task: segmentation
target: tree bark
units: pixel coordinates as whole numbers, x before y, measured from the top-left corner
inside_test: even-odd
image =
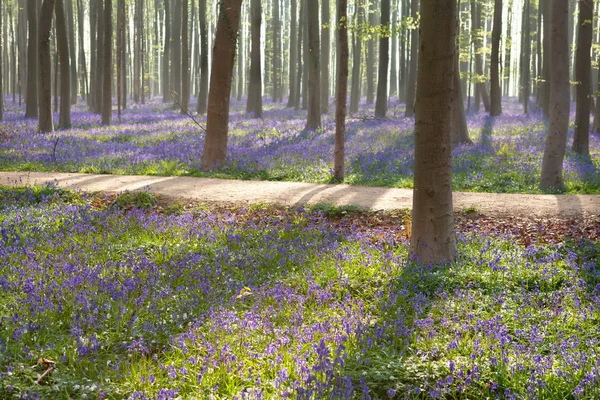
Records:
[[[4,116],[3,112],[4,106],[4,98],[3,75],[3,70],[2,66],[3,62],[0,62],[0,122],[4,121]],[[2,32],[3,13],[2,12],[3,8],[3,4],[2,0],[0,0],[0,32]],[[0,58],[3,54],[3,43],[4,39],[0,36]]]
[[[141,0],[135,0],[134,3],[135,7],[134,16],[134,65],[133,88],[133,99],[135,103],[139,104],[141,95],[141,77],[142,73],[141,70],[142,66],[141,55],[141,45],[142,35],[141,26],[143,22],[141,15]]]
[[[358,31],[353,29],[353,54],[352,79],[350,109],[350,113],[357,113],[361,94],[361,81],[362,76],[361,71],[362,39]],[[354,19],[360,27],[364,22],[364,9],[356,0],[355,7],[355,15]]]
[[[366,101],[368,105],[374,104],[375,84],[375,43],[374,39],[370,39],[367,41],[366,68]],[[367,15],[367,19],[371,27],[376,26],[375,16],[373,6],[373,2],[371,1],[365,3],[368,11]]]
[[[452,105],[452,128],[451,139],[453,145],[460,144],[471,144],[472,142],[470,139],[468,130],[463,95],[461,85],[459,62],[459,48],[457,47],[455,59],[453,85],[454,99]]]
[[[492,34],[492,49],[490,67],[490,116],[497,116],[502,113],[501,100],[501,93],[499,71],[499,65],[500,61],[499,58],[500,42],[502,26],[502,0],[495,0],[494,15],[494,20]]]
[[[305,8],[305,4],[306,0],[299,0],[300,4],[300,7],[298,19],[299,23],[298,22],[297,57],[298,62],[297,65],[297,69],[296,90],[294,102],[294,109],[299,110],[301,105],[300,100],[302,93],[302,85],[306,79],[306,75],[303,76],[303,59],[303,46],[306,46],[306,42],[304,38],[304,32],[306,29],[305,24],[305,20],[304,16],[306,11]]]
[[[289,84],[290,88],[287,107],[295,107],[297,71],[297,43],[298,39],[297,34],[297,0],[290,0],[290,31],[289,64]]]
[[[260,42],[262,18],[261,0],[251,0],[251,31],[252,40],[251,57],[250,78],[246,111],[253,114],[255,118],[262,118],[263,109],[262,104],[262,87],[261,64],[261,47]]]
[[[306,130],[315,130],[321,127],[321,117],[320,92],[321,88],[320,75],[320,53],[318,13],[318,0],[307,0],[308,22],[308,101],[308,112]]]
[[[388,79],[389,57],[389,34],[383,34],[380,39],[380,53],[378,69],[377,100],[376,98],[375,117],[378,118],[385,118],[386,116],[388,103]],[[390,12],[390,0],[381,0],[381,26],[389,32]]]
[[[452,113],[454,97],[456,36],[456,17],[457,5],[456,0],[426,0],[421,5],[421,25],[418,78],[416,95],[414,191],[413,197],[411,254],[425,264],[434,264],[455,259],[456,254],[456,243],[453,226],[451,143]]]
[[[122,104],[124,80],[123,78],[124,62],[125,32],[125,0],[118,0],[117,3],[117,109],[119,122],[121,119]]]
[[[181,69],[182,81],[180,90],[181,96],[181,114],[188,114],[190,92],[190,78],[189,63],[190,59],[189,54],[188,31],[188,20],[189,16],[188,9],[188,0],[182,0],[182,16],[181,35],[182,41],[181,45],[182,53],[182,58]]]
[[[55,6],[56,20],[57,46],[60,65],[60,103],[59,126],[62,128],[69,128],[71,125],[71,117],[70,113],[71,101],[71,88],[70,67],[69,60],[70,62],[68,36],[63,0],[56,0]]]
[[[541,190],[564,190],[563,173],[563,162],[565,154],[569,121],[570,96],[569,77],[568,13],[568,3],[563,0],[552,0],[552,8],[551,43],[553,58],[551,65],[550,98],[550,120],[543,159],[540,186]]]
[[[52,22],[55,4],[55,0],[43,0],[40,14],[39,25],[39,40],[38,44],[39,64],[39,123],[38,131],[42,132],[53,132],[52,97],[52,79],[51,74],[52,70],[50,48],[50,38],[52,26]],[[34,1],[33,7],[36,6]]]
[[[329,0],[322,0],[322,14],[321,16],[322,32],[321,63],[321,112],[324,114],[328,113],[329,109],[329,97],[330,75],[330,18],[330,4]]]
[[[599,66],[598,71],[597,87],[596,96],[595,112],[593,128],[592,127],[592,132],[596,134],[600,133],[600,51],[597,56],[597,61]]]
[[[103,4],[102,0],[97,0],[97,29],[96,33],[97,37],[96,44],[97,51],[96,62],[96,78],[94,83],[96,87],[95,90],[95,114],[102,114],[103,106],[103,80],[105,76],[104,71],[104,53],[105,49],[104,42],[105,35],[104,30],[105,26],[104,19]]]
[[[209,77],[208,70],[208,36],[206,12],[206,0],[200,0],[199,7],[200,38],[201,49],[200,50],[200,88],[197,106],[197,112],[202,115],[207,112],[207,101]]]
[[[541,99],[540,98],[544,115],[549,117],[551,104],[550,102],[551,92],[551,70],[554,65],[552,61],[553,56],[552,54],[551,41],[552,31],[551,0],[541,2],[539,6],[543,5],[543,37],[544,37],[542,45],[543,49],[542,66]],[[565,55],[567,59],[567,66],[568,64],[569,55]],[[563,0],[566,4],[567,0]],[[565,20],[565,24],[567,24],[567,20]],[[565,30],[567,29],[565,25]]]
[[[213,64],[211,77],[207,121],[207,129],[201,164],[204,170],[222,166],[225,162],[227,149],[228,135],[229,109],[232,77],[242,0],[220,0],[219,5],[219,14],[213,50]]]
[[[181,29],[180,25],[182,13],[181,7],[182,5],[182,0],[174,0],[174,8],[172,26],[172,46],[171,50],[172,58],[171,63],[172,67],[173,79],[171,91],[171,99],[176,105],[181,103],[181,89],[182,85],[181,66],[182,61],[181,54],[182,56],[181,47]]]
[[[524,43],[522,70],[523,74],[522,81],[522,96],[524,108],[524,114],[528,113],[529,106],[530,88],[531,84],[530,80],[531,50],[531,0],[525,0],[523,30],[524,36],[523,45]]]
[[[418,38],[419,28],[416,28],[411,31],[410,55],[410,59],[406,98],[406,106],[405,117],[411,117],[415,116],[415,98],[417,75],[417,64],[419,36]],[[419,10],[419,0],[411,0],[411,16],[413,20],[415,24],[417,19],[417,14]]]
[[[68,39],[70,58],[70,78],[71,104],[76,104],[78,96],[78,89],[77,66],[77,60],[75,46],[74,12],[73,9],[73,0],[66,0],[64,4],[65,4],[65,14],[67,19],[68,25]]]
[[[102,119],[102,125],[110,125],[112,120],[112,92],[113,60],[112,54],[113,46],[113,32],[112,9],[112,0],[105,0],[104,13],[104,22],[105,26],[104,31],[104,63],[103,70],[104,74],[103,81],[103,88]]]
[[[238,47],[237,64],[237,100],[241,101],[244,91],[245,86],[244,83],[245,60],[244,51],[244,41],[245,35],[244,33],[243,22],[240,22],[240,26],[237,49]],[[241,21],[245,20],[245,14],[242,8],[240,19],[241,17]]]
[[[171,32],[169,0],[164,0],[164,15],[165,13],[164,22],[164,38],[163,53],[162,76],[162,80],[163,102],[169,102],[171,98],[170,93],[171,81],[169,65],[170,59],[170,52]],[[207,0],[200,0],[200,7],[202,7],[202,3]]]
[[[84,15],[83,4],[82,0],[78,0],[77,5],[78,30],[78,34],[79,42],[78,40],[79,65],[79,69],[81,76],[81,94],[85,99],[89,99],[88,75],[87,70],[86,63],[86,59],[84,47]]]
[[[34,118],[38,117],[38,44],[38,28],[39,22],[37,15],[37,0],[28,0],[27,3],[28,28],[29,34],[27,52],[27,82],[26,105],[25,118]],[[52,9],[54,7],[52,2]]]
[[[390,88],[389,92],[390,96],[395,96],[398,92],[398,77],[397,70],[398,36],[397,32],[398,20],[398,10],[396,2],[394,0],[392,19],[391,42],[391,57],[390,80]]]
[[[576,98],[577,104],[576,108],[575,129],[574,139],[572,148],[574,152],[584,155],[589,155],[589,134],[590,130],[591,92],[592,85],[591,82],[591,50],[593,31],[593,22],[594,0],[579,0],[579,10],[578,33],[576,55],[576,65],[575,78],[578,83],[576,87]]]
[[[337,0],[337,16],[338,36],[338,70],[337,83],[336,106],[336,126],[335,139],[334,162],[334,177],[336,180],[343,181],[345,174],[344,162],[345,154],[345,126],[347,97],[348,75],[348,63],[349,55],[347,25],[347,0]]]
[[[272,102],[279,102],[281,99],[281,73],[280,69],[281,63],[281,28],[280,13],[279,0],[273,0],[273,19],[272,23],[273,33],[273,48],[272,71],[272,81],[273,85],[272,96]]]
[[[483,48],[481,21],[481,10],[480,6],[476,0],[471,0],[472,32],[474,45],[475,59],[475,63],[476,85],[475,94],[474,111],[479,112],[481,101],[483,101],[485,111],[490,111],[490,101],[485,82],[485,75],[483,65],[482,46]]]

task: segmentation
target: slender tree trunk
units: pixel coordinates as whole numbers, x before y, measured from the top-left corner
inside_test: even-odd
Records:
[[[39,126],[38,130],[41,132],[53,132],[52,97],[52,81],[51,74],[52,70],[50,48],[50,38],[55,4],[55,0],[43,0],[40,14],[39,25],[39,41],[38,45],[39,57]],[[31,7],[36,7],[35,1]]]
[[[594,122],[592,132],[596,134],[600,133],[600,67],[598,69],[597,90],[596,93],[595,116],[594,117]],[[600,66],[600,51],[597,56],[597,61],[599,66]]]
[[[389,57],[389,35],[383,34],[380,39],[380,53],[378,71],[377,98],[376,102],[375,113],[375,118],[385,118],[386,116],[388,103],[388,79]],[[381,0],[381,26],[389,30],[390,6],[390,0]]]
[[[243,21],[245,21],[245,14],[242,8],[240,19],[243,22],[240,22],[240,27],[238,35],[237,56],[237,90],[237,100],[241,102],[244,91],[244,75],[245,67],[244,44],[244,39],[246,35],[242,32],[244,32]]]
[[[369,39],[367,42],[366,69],[366,90],[367,104],[370,105],[374,103],[375,85],[375,43],[374,39]],[[368,11],[367,18],[371,27],[376,26],[376,21],[372,1],[365,3]]]
[[[242,0],[223,0],[218,3],[219,13],[213,51],[213,64],[211,78],[207,122],[207,130],[201,164],[204,170],[222,166],[225,162],[227,149],[228,135],[229,109],[232,75],[233,71]]]
[[[200,38],[201,49],[200,62],[200,90],[197,107],[197,111],[200,115],[206,113],[207,109],[208,81],[209,81],[208,66],[208,37],[206,11],[206,0],[200,0],[199,7]]]
[[[523,70],[522,87],[522,95],[524,107],[524,113],[527,114],[529,107],[530,87],[531,85],[530,81],[531,49],[531,34],[530,30],[531,26],[531,19],[530,14],[531,10],[531,0],[525,0],[524,11],[525,18],[523,24],[524,40],[523,59],[522,72]]]
[[[472,26],[475,57],[475,63],[476,85],[475,94],[474,111],[478,112],[480,108],[480,104],[482,100],[486,111],[490,111],[490,102],[486,86],[485,85],[485,75],[483,67],[483,58],[482,54],[483,40],[482,41],[483,34],[481,26],[481,7],[477,1],[478,0],[471,0],[471,6]]]
[[[361,81],[362,76],[361,71],[362,39],[357,31],[353,29],[353,54],[352,79],[350,109],[350,113],[357,113],[358,111],[361,93]],[[358,26],[361,26],[364,21],[364,9],[356,0],[355,5],[355,12],[354,21],[356,21]]]
[[[262,118],[263,114],[262,99],[262,87],[261,64],[261,46],[260,42],[262,18],[261,0],[251,0],[251,31],[252,38],[251,59],[250,78],[246,111],[253,114],[255,118]]]
[[[425,264],[434,264],[455,259],[456,254],[456,243],[453,227],[452,174],[451,149],[452,113],[454,99],[456,35],[456,17],[457,5],[456,0],[427,0],[422,2],[418,80],[417,85],[415,127],[415,157],[411,247],[409,252]]]
[[[309,93],[308,85],[310,84],[309,67],[309,51],[310,47],[308,30],[309,32],[308,17],[308,4],[309,0],[304,0],[303,3],[304,3],[303,14],[301,18],[301,22],[304,26],[303,41],[303,75],[304,79],[302,81],[302,103],[301,105],[303,110],[308,110],[308,99]]]
[[[397,43],[398,39],[397,29],[398,11],[396,0],[394,0],[393,5],[392,23],[391,38],[391,57],[390,80],[390,89],[389,93],[391,97],[397,95],[398,91],[397,57],[398,49]]]
[[[500,41],[502,26],[502,0],[495,0],[494,15],[494,21],[492,35],[492,47],[490,71],[490,116],[497,116],[502,113],[501,102],[501,93],[499,71],[499,65],[500,61],[499,59]]]
[[[290,88],[287,107],[296,107],[296,91],[297,69],[297,43],[298,39],[297,34],[297,0],[290,0],[290,31],[289,64],[289,84]]]
[[[540,6],[543,6],[543,51],[542,68],[541,99],[543,112],[545,116],[549,116],[551,104],[550,102],[551,92],[550,81],[551,83],[551,70],[554,64],[552,60],[553,56],[551,52],[551,32],[552,28],[551,17],[551,5],[553,0],[540,2]],[[567,66],[569,57],[565,55],[567,59]],[[566,3],[568,0],[561,0]],[[565,25],[567,22],[565,19]]]
[[[104,39],[104,63],[103,70],[104,74],[103,81],[103,91],[102,122],[103,125],[110,125],[112,120],[112,88],[113,82],[112,78],[113,72],[113,59],[112,55],[113,45],[113,32],[112,9],[112,0],[105,0],[104,13],[104,22],[105,26],[104,30],[105,34]]]
[[[579,0],[579,11],[578,32],[576,56],[576,80],[578,84],[576,87],[576,95],[577,105],[576,109],[575,132],[572,151],[585,155],[589,155],[589,134],[590,130],[591,92],[591,76],[592,72],[591,67],[591,49],[593,33],[593,18],[594,4],[593,0]]]
[[[134,0],[135,9],[134,12],[134,66],[133,89],[133,99],[136,104],[140,104],[141,86],[141,42],[142,38],[141,27],[141,0]]]
[[[330,11],[330,4],[329,0],[322,0],[322,8],[321,23],[323,27],[321,33],[322,31],[321,61],[321,112],[324,114],[328,113],[329,109],[329,97],[330,75],[330,26],[331,22]]]
[[[96,92],[96,69],[97,65],[96,61],[97,55],[97,25],[98,13],[97,0],[89,0],[89,12],[90,34],[90,77],[88,91],[89,89],[88,98],[88,105],[91,112],[95,112]]]
[[[123,84],[124,86],[123,78],[124,62],[125,28],[125,0],[117,0],[117,50],[117,102],[118,118],[121,122],[122,101],[123,95]]]
[[[4,116],[3,112],[4,106],[4,94],[3,77],[3,73],[2,62],[0,62],[0,122],[4,121]],[[0,32],[2,32],[3,12],[2,13],[3,8],[3,4],[2,0],[0,0]],[[3,37],[0,37],[0,58],[3,54],[3,41],[4,41]]]
[[[562,171],[568,132],[570,100],[569,73],[568,13],[568,3],[563,0],[552,0],[552,8],[551,12],[552,20],[551,38],[553,57],[553,61],[551,65],[550,98],[550,120],[543,159],[540,186],[541,190],[564,190]]]
[[[338,70],[337,83],[336,106],[336,126],[335,139],[334,162],[334,177],[336,180],[343,181],[345,174],[344,162],[345,154],[345,125],[347,98],[349,50],[348,45],[347,20],[347,0],[337,0],[337,17],[336,26],[338,26]]]
[[[146,73],[146,52],[145,48],[146,44],[145,31],[145,0],[140,0],[140,20],[139,24],[140,46],[140,55],[139,53],[141,71],[140,78],[140,100],[141,104],[145,104],[145,93],[146,83],[145,79]]]
[[[85,99],[89,99],[89,92],[87,70],[86,63],[86,59],[84,47],[84,15],[83,4],[82,0],[78,0],[77,4],[78,28],[78,39],[79,65],[79,69],[81,76],[81,91],[82,95]]]
[[[303,84],[306,79],[306,75],[303,76],[304,67],[303,66],[303,46],[306,46],[306,43],[304,35],[304,31],[306,30],[304,17],[305,13],[305,4],[306,0],[300,0],[300,7],[298,21],[299,21],[298,25],[297,54],[298,63],[297,65],[298,71],[297,69],[296,92],[295,94],[294,109],[299,110],[301,106],[300,98],[301,98]]]
[[[70,77],[71,103],[76,105],[78,96],[77,62],[75,46],[74,12],[73,9],[73,0],[65,0],[65,8],[68,25],[69,50],[70,56]]]
[[[400,47],[399,68],[399,72],[398,95],[400,103],[406,103],[406,98],[407,70],[407,57],[406,53],[407,41],[407,30],[403,23],[400,34]],[[401,0],[402,8],[401,20],[408,16],[408,8],[409,0]]]
[[[189,106],[190,90],[189,52],[188,33],[188,0],[182,0],[182,19],[181,32],[182,42],[181,46],[182,50],[182,62],[181,66],[182,84],[180,91],[181,95],[181,112],[187,115]]]
[[[37,15],[37,0],[27,0],[28,29],[29,33],[27,53],[27,82],[26,105],[25,118],[34,118],[38,117],[38,36],[38,27],[39,23]],[[52,11],[54,6],[52,1]],[[51,68],[49,64],[47,68]]]
[[[170,20],[170,10],[169,6],[170,2],[169,0],[164,0],[164,32],[163,59],[162,70],[162,82],[163,102],[169,102],[171,98],[170,95],[170,68],[169,70],[170,54],[171,31]],[[200,7],[202,7],[202,4],[206,2],[206,0],[200,0]]]
[[[182,56],[181,37],[181,28],[180,24],[182,15],[182,10],[181,8],[183,0],[174,0],[173,24],[172,27],[172,49],[171,47],[172,61],[173,83],[171,97],[175,104],[181,104],[181,89],[182,85],[181,68]]]
[[[281,28],[279,0],[273,0],[273,18],[272,23],[273,33],[273,48],[272,71],[272,84],[273,82],[272,99],[273,102],[279,102],[281,95],[281,75],[280,71],[281,59]]]
[[[406,106],[405,117],[415,117],[415,99],[417,75],[417,66],[418,50],[419,36],[418,38],[419,29],[417,27],[411,31],[410,58],[409,72],[406,96]],[[419,10],[419,0],[411,0],[411,16],[415,22],[417,19],[417,14]]]
[[[60,103],[59,126],[62,128],[69,128],[71,125],[71,117],[70,113],[71,101],[71,91],[70,87],[71,83],[70,75],[68,35],[63,0],[56,0],[55,6],[56,20],[57,44],[60,67],[60,73],[61,77],[60,86]]]
[[[321,117],[320,92],[321,88],[320,75],[320,52],[318,14],[318,0],[307,0],[308,22],[308,89],[308,112],[306,130],[315,130],[321,127]]]
[[[452,104],[452,129],[451,136],[452,144],[471,144],[472,142],[469,137],[463,95],[461,85],[459,62],[459,49],[457,46],[454,68],[453,88],[454,98]]]
[[[105,77],[104,70],[105,60],[104,53],[105,49],[104,42],[105,34],[104,32],[105,28],[103,6],[103,0],[97,0],[97,11],[98,15],[97,20],[97,32],[96,30],[97,38],[96,42],[97,52],[96,60],[95,101],[95,114],[102,114],[103,108],[103,94],[104,90],[103,81]]]

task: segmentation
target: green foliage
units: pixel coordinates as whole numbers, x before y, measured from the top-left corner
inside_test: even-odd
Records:
[[[122,209],[133,209],[150,210],[156,205],[157,201],[156,197],[150,193],[145,191],[136,192],[132,192],[126,191],[126,192],[119,194],[114,200],[113,204],[118,207]]]

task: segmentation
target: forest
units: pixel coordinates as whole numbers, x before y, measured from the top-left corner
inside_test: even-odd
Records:
[[[599,399],[600,391],[600,0],[0,0],[0,400],[7,399],[464,399]]]

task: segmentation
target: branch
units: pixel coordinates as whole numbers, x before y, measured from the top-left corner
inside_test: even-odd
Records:
[[[189,108],[189,106],[187,110],[184,110],[181,104],[177,98],[178,93],[172,89],[171,96],[175,104],[179,107],[180,111],[184,113],[186,115],[201,129],[206,133],[206,128],[197,121],[194,116],[190,113]]]

